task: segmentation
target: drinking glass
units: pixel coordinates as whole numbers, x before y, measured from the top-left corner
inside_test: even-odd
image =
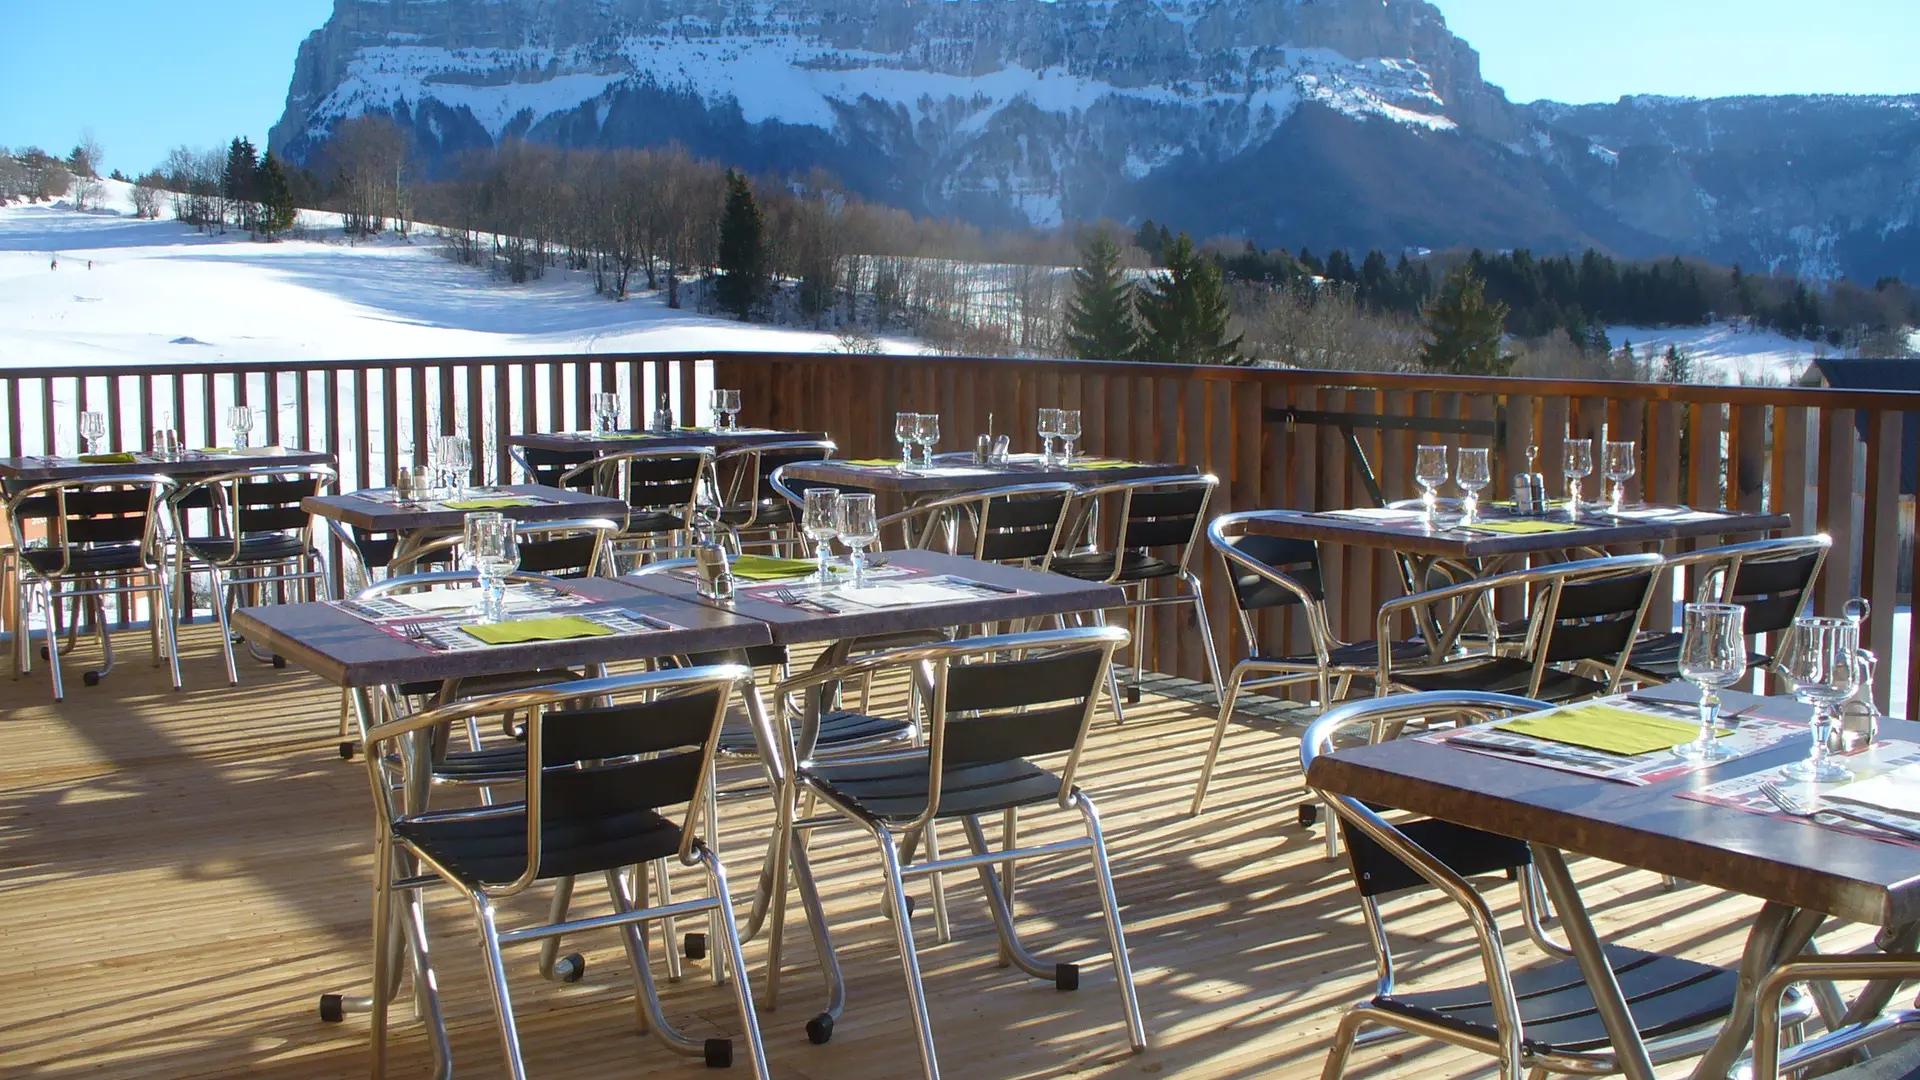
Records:
[[[916,440],[918,431],[918,414],[910,412],[896,412],[895,438],[900,445],[903,467],[911,467],[914,463],[913,446]]]
[[[1462,508],[1462,524],[1473,524],[1477,519],[1478,493],[1490,485],[1491,481],[1490,449],[1484,447],[1476,448],[1463,447],[1458,452],[1456,471],[1456,483],[1465,493]]]
[[[1607,441],[1604,447],[1604,462],[1606,478],[1612,483],[1609,512],[1618,515],[1623,508],[1626,481],[1632,478],[1635,473],[1635,444],[1630,441]]]
[[[717,388],[710,392],[709,403],[711,416],[710,425],[715,430],[724,430],[725,391]]]
[[[1056,433],[1062,440],[1064,445],[1063,462],[1070,465],[1074,462],[1076,451],[1075,445],[1082,433],[1082,413],[1078,410],[1063,409],[1058,411],[1056,427]]]
[[[622,411],[621,400],[617,393],[604,392],[593,395],[592,410],[595,421],[595,432],[608,433],[614,431],[619,417]]]
[[[836,509],[839,491],[832,488],[808,488],[803,493],[804,502],[802,530],[807,539],[815,544],[818,565],[815,580],[824,584],[832,580],[828,565],[831,541],[838,535]]]
[[[916,414],[916,428],[915,441],[922,446],[922,463],[930,467],[933,463],[933,448],[939,441],[939,414]]]
[[[88,454],[101,454],[101,441],[107,433],[107,418],[104,413],[96,411],[87,411],[82,413],[80,420],[80,433],[85,440]]]
[[[853,576],[852,584],[855,589],[866,586],[866,548],[879,537],[874,495],[868,493],[839,495],[835,503],[834,526],[840,540],[849,548]]]
[[[1422,499],[1427,520],[1431,524],[1435,519],[1437,512],[1437,490],[1439,486],[1445,484],[1449,477],[1449,467],[1447,459],[1447,448],[1443,445],[1420,445],[1416,452],[1415,479],[1422,489]]]
[[[493,623],[505,620],[505,578],[518,567],[520,559],[514,522],[503,514],[492,512],[478,512],[466,514],[463,520],[465,545],[470,562],[480,578],[483,600],[477,612],[483,622]]]
[[[742,409],[742,402],[741,391],[737,389],[728,389],[720,392],[722,401],[722,410],[726,416],[726,422],[725,429],[731,431],[739,431],[739,423],[738,416]]]
[[[464,498],[472,464],[470,442],[465,436],[442,436],[437,441],[439,452],[440,465],[445,475],[445,484],[450,493],[450,497],[455,499]]]
[[[232,433],[233,445],[236,449],[245,448],[249,445],[249,436],[254,424],[254,415],[252,410],[245,406],[234,406],[227,411],[227,424]]]
[[[1677,668],[1683,678],[1701,689],[1701,731],[1696,741],[1674,747],[1674,753],[1687,760],[1706,763],[1722,761],[1735,755],[1718,741],[1717,730],[1720,702],[1718,691],[1738,681],[1746,672],[1748,656],[1744,630],[1744,608],[1739,605],[1715,603],[1689,603],[1684,607],[1682,644]]]
[[[1593,472],[1593,444],[1591,439],[1568,439],[1563,446],[1563,474],[1565,481],[1570,516],[1578,516],[1581,493],[1581,480]]]
[[[1060,410],[1053,408],[1042,408],[1038,410],[1037,433],[1042,441],[1042,460],[1044,465],[1054,465],[1053,439],[1059,434]]]
[[[1780,665],[1793,686],[1795,699],[1812,706],[1811,747],[1808,757],[1787,767],[1787,776],[1816,784],[1850,780],[1853,771],[1829,759],[1834,708],[1853,693],[1858,670],[1858,630],[1851,620],[1819,617],[1796,618]]]

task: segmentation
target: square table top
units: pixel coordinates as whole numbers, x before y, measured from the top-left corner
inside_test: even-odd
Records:
[[[1800,820],[1768,816],[1678,796],[1726,779],[1775,768],[1807,755],[1807,740],[1799,737],[1704,770],[1644,786],[1633,786],[1412,738],[1337,750],[1314,760],[1306,780],[1315,788],[1710,886],[1874,925],[1898,925],[1920,919],[1920,851]],[[1920,724],[1883,718],[1880,738],[1920,742]],[[1722,692],[1724,707],[1735,708],[1741,695]]]
[[[770,643],[764,623],[605,578],[568,580],[568,588],[611,605],[614,610],[645,616],[672,624],[670,630],[439,651],[395,636],[336,605],[325,603],[278,604],[239,609],[233,627],[250,641],[341,687],[361,687],[448,679],[746,648]]]
[[[971,453],[935,456],[935,466],[903,468],[897,461],[882,465],[863,465],[844,460],[796,463],[785,466],[783,475],[790,480],[823,482],[872,491],[916,495],[934,495],[1025,484],[1061,482],[1087,486],[1148,478],[1196,476],[1201,471],[1195,466],[1179,463],[1115,462],[1111,459],[1084,457],[1074,464],[1044,464],[1038,454],[1013,455],[1005,465],[976,465]]]
[[[698,597],[696,582],[673,572],[631,575],[618,579],[637,587],[749,617],[767,625],[774,644],[797,645],[1071,613],[1120,606],[1125,594],[1117,587],[930,551],[906,550],[883,553],[889,565],[919,572],[917,576],[950,575],[1019,592],[1000,594],[984,592],[979,598],[950,603],[880,609],[848,608],[833,613],[793,606],[754,595],[777,583],[738,582],[736,599],[729,604]]]
[[[1615,518],[1601,509],[1586,509],[1575,520],[1563,508],[1544,515],[1521,516],[1505,509],[1482,506],[1481,521],[1545,521],[1582,526],[1574,530],[1517,535],[1461,529],[1443,514],[1439,523],[1431,527],[1420,519],[1388,520],[1342,516],[1339,511],[1267,510],[1250,515],[1245,528],[1249,532],[1442,557],[1477,558],[1561,550],[1573,547],[1596,547],[1772,532],[1792,528],[1792,519],[1784,514],[1664,507],[1642,504],[1626,508],[1630,514],[1671,509],[1670,515],[1641,518]]]
[[[242,452],[215,454],[188,449],[178,460],[163,460],[144,452],[134,451],[135,461],[128,463],[88,463],[74,457],[40,456],[0,457],[0,480],[17,481],[15,487],[41,482],[123,474],[156,474],[188,479],[247,469],[335,464],[335,459],[330,453],[281,447],[255,447]]]
[[[625,430],[608,433],[584,432],[534,433],[507,436],[509,446],[523,446],[555,451],[587,451],[602,453],[626,450],[648,450],[679,446],[708,446],[720,451],[794,441],[821,441],[829,437],[823,432],[752,428],[725,430],[710,428],[679,428],[669,432]]]
[[[367,492],[307,497],[301,506],[310,513],[375,533],[461,528],[466,511],[446,508],[435,502],[391,502],[392,489],[376,489],[380,495]],[[624,522],[629,508],[622,499],[570,489],[531,484],[473,489],[467,498],[510,497],[530,497],[542,500],[535,505],[502,507],[497,511],[516,521],[530,522],[602,517]]]

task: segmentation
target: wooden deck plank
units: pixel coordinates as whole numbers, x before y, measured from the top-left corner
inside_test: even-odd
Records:
[[[316,994],[355,989],[367,970],[368,827],[365,771],[334,754],[337,692],[304,673],[244,665],[240,689],[224,688],[213,634],[197,628],[183,637],[187,692],[171,693],[135,634],[125,635],[122,666],[98,688],[71,686],[68,704],[54,708],[41,670],[8,688],[0,713],[7,748],[0,774],[0,1076],[33,1078],[228,1076],[329,1079],[366,1068],[365,1021],[317,1022]],[[950,879],[954,942],[935,944],[924,882],[916,921],[944,1074],[954,1078],[1163,1075],[1224,1080],[1317,1077],[1338,1012],[1370,986],[1373,965],[1343,865],[1323,860],[1319,838],[1293,824],[1300,788],[1294,739],[1264,723],[1232,729],[1203,819],[1184,814],[1211,719],[1206,708],[1149,694],[1121,728],[1100,720],[1083,766],[1082,785],[1100,802],[1152,1045],[1143,1056],[1128,1054],[1090,877],[1082,863],[1062,858],[1022,865],[1019,915],[1041,953],[1082,962],[1083,989],[1070,995],[996,965],[988,912],[971,877]],[[800,1028],[821,1000],[811,946],[798,923],[790,925],[781,1009],[761,1015],[775,1076],[845,1080],[910,1076],[917,1066],[889,926],[878,911],[878,867],[862,834],[834,829],[816,835],[815,859],[849,981],[849,1009],[829,1046],[810,1046]],[[601,934],[568,940],[589,958],[586,980],[566,987],[539,980],[528,948],[509,955],[529,1067],[535,1075],[692,1078],[701,1068],[634,1033],[631,991],[616,938]],[[1584,860],[1575,864],[1603,932],[1614,939],[1728,963],[1758,903],[1690,886],[1667,894],[1654,876]],[[500,1076],[498,1045],[465,907],[442,891],[429,907],[458,1076]],[[1471,941],[1442,900],[1422,895],[1389,904],[1408,970],[1465,979]],[[1358,1051],[1354,1077],[1486,1075],[1485,1059],[1420,1042]],[[695,1034],[726,1034],[735,1023],[730,998],[696,965],[666,992],[668,1014]],[[749,800],[726,804],[721,842],[737,890],[750,886],[766,804]],[[426,1074],[424,1033],[400,1009],[391,1051],[394,1076]],[[1022,821],[1025,838],[1065,837],[1078,829],[1073,815],[1035,812]],[[1492,891],[1505,925],[1519,927],[1511,888]],[[750,978],[763,985],[765,941],[749,944]],[[582,883],[581,909],[604,907],[599,889]],[[516,914],[542,906],[536,895],[507,905]],[[93,655],[84,643],[69,674]]]

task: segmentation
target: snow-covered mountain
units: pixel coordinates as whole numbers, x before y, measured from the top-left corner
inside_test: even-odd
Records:
[[[571,145],[686,144],[693,152],[762,172],[825,168],[871,196],[923,213],[959,215],[982,223],[1047,225],[1093,217],[1152,218],[1198,234],[1235,233],[1269,244],[1366,247],[1527,246],[1551,250],[1594,243],[1630,254],[1743,251],[1746,262],[1825,272],[1920,272],[1912,209],[1920,197],[1920,124],[1913,99],[1835,100],[1801,118],[1778,98],[1731,116],[1760,143],[1737,162],[1723,148],[1727,111],[1675,135],[1690,104],[1640,99],[1614,107],[1517,106],[1481,78],[1478,56],[1424,0],[337,0],[332,19],[302,45],[284,115],[270,143],[293,160],[311,160],[338,121],[368,112],[390,114],[411,130],[429,164],[513,137]],[[1817,175],[1762,132],[1782,113],[1822,149],[1836,111],[1899,134],[1878,173]]]

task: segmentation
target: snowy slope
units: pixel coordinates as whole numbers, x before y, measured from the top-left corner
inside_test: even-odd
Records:
[[[534,285],[514,286],[438,257],[431,237],[421,235],[411,244],[386,239],[352,246],[342,240],[253,243],[240,233],[209,237],[172,221],[137,221],[125,215],[125,186],[109,183],[109,211],[80,214],[63,205],[0,207],[0,367],[284,360],[749,349],[827,351],[839,345],[831,334],[749,325],[666,307],[660,296],[643,294],[623,304],[594,295],[587,277],[558,270]],[[915,342],[887,341],[888,351],[919,351]]]
[[[1615,351],[1631,343],[1638,358],[1662,358],[1669,345],[1677,346],[1692,358],[1694,382],[1731,384],[1767,381],[1789,385],[1803,373],[1819,351],[1826,356],[1834,351],[1822,343],[1791,338],[1766,330],[1722,322],[1704,326],[1658,327],[1608,326],[1606,331]]]

